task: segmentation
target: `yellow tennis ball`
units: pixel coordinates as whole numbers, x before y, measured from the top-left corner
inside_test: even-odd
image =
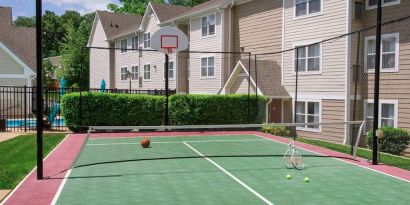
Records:
[[[304,180],[305,182],[309,182],[310,181],[309,177],[305,177]]]
[[[291,179],[293,177],[289,174],[287,175],[286,176],[287,179]]]

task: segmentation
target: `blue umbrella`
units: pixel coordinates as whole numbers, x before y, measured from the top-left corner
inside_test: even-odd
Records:
[[[101,80],[101,85],[100,86],[101,92],[104,92],[106,88],[106,83],[104,79]]]
[[[65,92],[66,82],[66,81],[63,76],[60,80],[60,96],[63,96]]]

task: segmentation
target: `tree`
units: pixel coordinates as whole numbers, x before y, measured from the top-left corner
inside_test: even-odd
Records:
[[[35,27],[36,25],[35,17],[34,16],[32,17],[18,16],[16,20],[14,21],[14,25],[17,27]]]
[[[208,0],[169,0],[167,1],[171,4],[184,6],[188,6],[192,7],[205,2],[210,1]]]
[[[84,15],[82,21],[78,27],[74,27],[74,23],[67,24],[67,34],[65,38],[66,42],[62,48],[62,65],[63,69],[61,74],[67,81],[67,86],[69,87],[77,85],[84,89],[88,88],[89,71],[88,67],[89,63],[89,54],[88,50],[84,48],[87,43],[91,30],[94,17],[95,13]],[[80,52],[83,48],[83,53]],[[82,76],[79,74],[82,73]]]
[[[52,66],[51,61],[49,59],[45,59],[43,62],[43,73],[42,71],[43,79],[43,83],[46,87],[52,83],[53,81],[52,76],[53,78],[54,73],[56,68]]]
[[[122,4],[122,6],[118,6],[117,4],[109,3],[107,6],[108,9],[116,13],[121,13],[132,14],[141,16],[144,15],[146,7],[147,7],[149,0],[119,0]],[[165,1],[163,0],[151,0],[151,2],[160,3],[165,3]]]
[[[63,22],[60,17],[55,14],[56,13],[47,10],[43,16],[43,57],[45,58],[60,55],[60,50],[63,42],[62,41],[65,35],[66,30],[63,25]]]
[[[83,20],[83,18],[79,12],[71,10],[67,10],[62,16],[61,14],[61,19],[64,25],[66,26],[71,23],[76,28],[78,28]]]

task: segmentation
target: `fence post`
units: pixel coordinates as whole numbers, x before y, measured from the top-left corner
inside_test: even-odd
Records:
[[[27,131],[27,87],[25,84],[24,89],[24,129],[26,133]]]

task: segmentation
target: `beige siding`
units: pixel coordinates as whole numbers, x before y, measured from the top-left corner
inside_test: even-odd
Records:
[[[222,88],[222,84],[221,59],[223,55],[219,54],[212,54],[190,53],[190,76],[189,85],[190,93],[216,94]],[[201,30],[201,17],[197,17],[190,20],[190,51],[203,51],[218,52],[222,51],[222,26],[221,28],[222,20],[222,16],[221,12],[216,12],[216,18],[215,35],[212,36],[202,37]],[[211,57],[211,56],[215,57],[215,64],[214,77],[207,78],[201,77],[201,58],[206,57]]]
[[[109,56],[110,51],[107,49],[90,49],[90,88],[100,88],[101,80],[104,79],[106,83],[106,88],[114,88],[110,83],[110,54]],[[108,48],[109,45],[107,41],[105,33],[101,23],[98,19],[95,29],[93,37],[91,44],[92,47],[101,47]]]
[[[320,41],[332,37],[338,36],[347,32],[347,1],[323,0],[322,15],[311,16],[303,18],[295,18],[295,14],[294,0],[286,0],[285,11],[284,49],[291,49],[298,45],[304,45]],[[321,72],[314,74],[304,74],[300,73],[299,80],[299,93],[309,93],[309,95],[332,95],[341,98],[345,97],[345,86],[346,54],[347,50],[346,43],[346,38],[342,38],[321,45],[321,51],[322,61]],[[293,95],[295,86],[294,61],[294,57],[295,53],[293,51],[284,53],[284,87]]]
[[[282,46],[282,1],[263,0],[259,0],[238,5],[234,7],[234,28],[233,32],[234,46],[234,51],[239,52],[241,47],[244,47],[245,52],[250,52],[253,54],[266,53],[280,51]]]
[[[178,77],[177,80],[177,92],[182,93],[188,93],[188,89],[189,89],[188,83],[189,83],[187,78],[188,78],[187,68],[189,57],[189,53],[179,53],[178,56],[178,60],[177,62],[178,68],[176,71]],[[186,34],[189,32],[189,26],[187,25],[179,25],[178,28]]]
[[[28,83],[26,78],[10,78],[2,79],[0,74],[0,86],[24,86],[28,84],[26,83]]]
[[[384,26],[383,25],[382,34],[399,33],[400,37],[399,72],[382,72],[380,76],[380,99],[385,100],[398,100],[398,127],[404,128],[410,132],[410,55],[410,20],[405,20],[401,22]],[[410,5],[410,1],[402,1],[399,5],[387,6],[383,8],[383,22],[389,21],[407,16],[409,15]],[[361,86],[362,90],[362,95],[364,99],[373,99],[374,85],[374,73],[364,74],[364,82]],[[375,8],[370,10],[365,10],[363,20],[364,27],[375,26],[376,12]],[[366,33],[365,36],[370,36],[375,35],[374,30]],[[362,52],[361,64],[364,60],[363,54]],[[406,152],[410,155],[410,147]]]
[[[17,63],[7,52],[0,48],[0,75],[3,74],[24,74],[24,70],[22,66]]]
[[[298,136],[307,138],[312,139],[322,140],[339,143],[343,143],[344,139],[344,133],[345,128],[344,124],[340,123],[341,124],[332,124],[322,125],[320,132],[316,132],[299,130],[297,132]],[[321,105],[321,123],[341,122],[345,121],[344,120],[344,110],[345,102],[342,100],[322,100]],[[284,114],[285,112],[284,119],[285,118],[284,122],[289,122],[293,117],[287,113],[292,113],[292,103],[289,101],[284,101]]]
[[[121,67],[127,67],[130,72],[132,66],[139,66],[139,74],[143,79],[144,73],[144,64],[151,64],[151,80],[142,80],[142,87],[139,87],[139,83],[138,80],[132,80],[132,89],[165,89],[164,70],[165,55],[160,52],[143,51],[141,58],[138,51],[129,51],[121,54],[121,50],[117,49],[115,54],[115,79],[117,88],[128,89],[129,87],[129,80],[121,80]],[[152,15],[148,17],[147,25],[145,25],[145,32],[149,32],[152,37],[153,33],[159,29],[157,18],[153,13]],[[176,85],[176,61],[175,54],[170,55],[170,61],[174,62],[174,78],[169,81],[169,89],[175,89]],[[150,48],[144,48],[144,40],[143,38],[144,34],[140,32],[139,37],[140,46],[144,49],[152,49]],[[121,48],[121,39],[118,38],[115,43],[117,48]],[[129,36],[122,39],[128,38],[128,48],[131,49],[131,39],[132,35]]]

